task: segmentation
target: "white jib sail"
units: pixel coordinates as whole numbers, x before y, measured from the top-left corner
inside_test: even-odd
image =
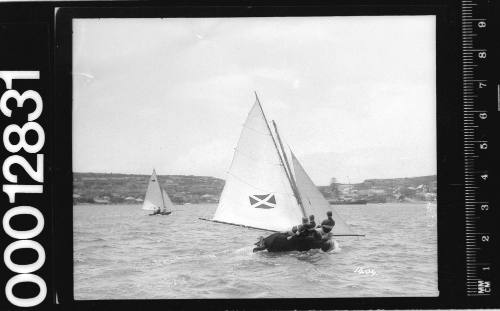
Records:
[[[308,216],[312,214],[315,216],[315,220],[317,224],[321,224],[322,221],[327,218],[326,211],[332,211],[332,217],[335,221],[335,225],[332,231],[334,235],[354,235],[354,233],[347,224],[324,197],[310,178],[298,160],[293,153],[294,152],[289,151],[292,159],[292,169],[296,184],[304,207]]]
[[[155,171],[154,170],[150,178],[143,205],[142,209],[147,210],[165,209],[165,205],[163,200],[161,187]]]
[[[163,199],[164,205],[164,209],[163,207],[162,212],[167,212],[172,211],[173,204],[170,199],[168,195],[164,189],[162,188]]]
[[[300,224],[303,213],[295,198],[284,168],[280,160],[279,154],[258,99],[251,110],[243,127],[233,158],[222,194],[216,211],[213,220],[252,227],[279,231],[290,230],[292,226]]]

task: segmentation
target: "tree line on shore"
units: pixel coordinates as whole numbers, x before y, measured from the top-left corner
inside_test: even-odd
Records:
[[[436,175],[415,177],[387,179],[369,179],[357,184],[339,184],[333,178],[330,185],[317,187],[328,200],[360,199],[369,202],[385,202],[418,200],[419,201],[430,201],[435,200],[436,192]],[[108,204],[140,204],[144,198],[150,175],[145,175],[102,173],[73,173],[73,204],[93,203]],[[161,185],[166,191],[174,204],[217,203],[225,183],[223,179],[206,176],[180,175],[158,175]]]

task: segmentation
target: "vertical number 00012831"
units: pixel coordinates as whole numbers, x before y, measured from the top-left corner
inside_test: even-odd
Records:
[[[39,80],[40,71],[0,71],[0,82],[5,84],[5,90],[0,98],[0,108],[3,118],[11,118],[13,114],[12,109],[23,108],[25,102],[30,101],[30,106],[34,103],[34,109],[26,115],[26,122],[21,126],[12,123],[6,126],[3,131],[3,146],[9,154],[4,160],[2,166],[2,173],[4,178],[8,183],[2,185],[2,191],[7,194],[10,205],[3,217],[2,224],[4,232],[15,240],[7,246],[4,252],[4,261],[7,268],[16,274],[8,280],[5,286],[6,297],[11,304],[21,307],[31,307],[40,304],[45,298],[47,294],[47,287],[45,281],[34,273],[44,265],[46,256],[43,246],[32,239],[38,236],[44,228],[44,218],[40,210],[33,206],[16,205],[16,195],[21,193],[31,195],[42,193],[44,180],[44,154],[39,153],[45,144],[45,133],[43,127],[35,121],[41,116],[43,109],[43,99],[36,90],[28,90],[21,93],[14,88],[16,80],[25,79]],[[14,296],[13,287],[17,284],[25,282],[37,284],[39,291],[37,296],[29,298],[21,298]],[[17,215],[30,215],[36,218],[36,226],[28,230],[16,230],[11,227],[10,220]],[[38,257],[35,262],[28,264],[17,264],[12,261],[12,253],[20,249],[31,249],[37,252]],[[34,184],[18,184],[18,176],[10,172],[13,164],[20,166],[34,182]],[[16,154],[22,149],[36,160],[36,165],[34,169],[23,155]],[[29,131],[36,133],[36,141],[31,145],[26,138]],[[16,144],[11,142],[15,136],[19,137]]]
[[[465,218],[466,281],[466,291],[468,296],[484,296],[491,295],[491,273],[492,265],[490,247],[492,237],[490,220],[492,215],[487,186],[490,178],[488,168],[489,145],[487,129],[487,124],[489,115],[490,86],[488,64],[490,57],[488,49],[489,39],[488,34],[489,22],[487,16],[490,4],[488,0],[462,0],[462,10],[461,14],[462,26],[462,57],[463,101],[464,158]]]

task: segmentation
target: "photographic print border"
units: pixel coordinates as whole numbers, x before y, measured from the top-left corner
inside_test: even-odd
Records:
[[[57,9],[55,16],[55,70],[55,96],[57,105],[55,109],[54,120],[55,145],[53,158],[54,176],[54,230],[55,268],[57,272],[54,280],[58,301],[62,304],[73,305],[79,309],[96,307],[106,309],[110,307],[187,308],[209,303],[213,308],[274,308],[322,309],[433,308],[449,308],[465,302],[464,237],[463,208],[464,203],[463,184],[463,149],[461,131],[460,80],[459,36],[453,8],[442,4],[431,3],[419,4],[415,2],[403,4],[358,2],[349,4],[269,6],[265,5],[245,6],[204,6],[134,7],[134,3],[127,3],[127,7],[109,7],[105,6],[89,8],[75,7]],[[439,297],[369,298],[268,299],[258,300],[254,299],[132,300],[100,300],[74,301],[73,260],[72,193],[73,189],[72,170],[72,61],[72,19],[77,18],[143,18],[196,17],[233,17],[300,16],[344,16],[349,15],[436,15],[436,97],[438,206],[437,210],[438,232],[438,283]]]

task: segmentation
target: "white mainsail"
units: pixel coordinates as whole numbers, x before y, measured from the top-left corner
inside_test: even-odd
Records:
[[[250,111],[243,127],[228,174],[224,188],[216,211],[213,220],[223,222],[277,231],[288,230],[293,226],[300,223],[303,214],[296,200],[266,119],[257,97],[256,102]]]
[[[162,212],[167,211],[171,211],[172,203],[164,189],[162,189],[158,178],[155,171],[154,169],[150,178],[143,205],[142,209],[147,210],[156,210],[159,208]]]
[[[326,212],[331,210],[336,224],[333,231],[335,235],[354,235],[349,227],[324,198],[293,154],[289,148],[285,153],[282,142],[277,131],[272,131],[266,119],[259,101],[256,96],[256,102],[249,113],[242,130],[221,196],[218,207],[212,220],[225,223],[277,231],[289,230],[294,226],[300,224],[302,217],[314,214],[318,225],[326,216]]]

